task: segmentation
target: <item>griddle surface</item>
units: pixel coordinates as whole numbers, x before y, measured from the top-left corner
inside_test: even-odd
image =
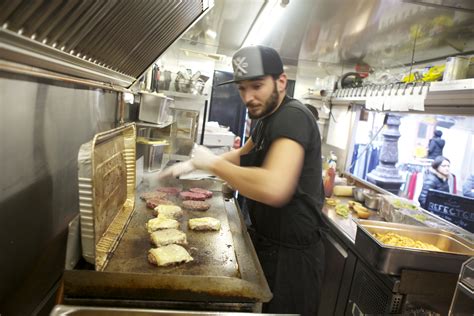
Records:
[[[138,198],[141,192],[153,191],[157,188],[143,187],[138,190],[134,214],[122,238],[104,271],[109,272],[140,273],[145,273],[175,275],[179,276],[188,275],[240,277],[233,241],[225,208],[222,192],[213,191],[213,198],[205,200],[212,205],[209,210],[202,212],[184,210],[184,215],[180,220],[180,230],[186,233],[188,242],[187,249],[195,261],[168,267],[158,267],[149,263],[147,258],[148,250],[153,247],[150,241],[149,234],[145,226],[148,220],[154,218],[153,211],[147,208],[144,201]],[[188,229],[188,219],[198,217],[207,217],[205,216],[215,217],[221,221],[221,229],[217,232],[196,232]],[[169,199],[181,206],[181,201],[179,197],[170,197]],[[189,189],[183,186],[183,190]]]

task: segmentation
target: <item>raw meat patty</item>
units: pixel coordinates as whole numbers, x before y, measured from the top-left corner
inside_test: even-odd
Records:
[[[202,201],[206,200],[206,195],[205,195],[201,193],[197,193],[186,191],[184,192],[180,192],[179,195],[182,200],[193,200]]]
[[[193,258],[189,254],[186,249],[181,246],[174,244],[169,245],[157,248],[153,248],[149,250],[148,257],[149,262],[158,266],[165,266],[193,261]]]
[[[205,198],[211,198],[213,196],[213,192],[205,189],[199,188],[190,188],[189,191],[191,192],[203,194],[207,197]]]
[[[161,187],[156,190],[159,192],[163,192],[172,195],[176,196],[180,191],[181,193],[182,189],[177,187]]]
[[[155,198],[158,199],[162,199],[166,197],[167,195],[167,193],[163,192],[158,192],[155,191],[151,192],[144,192],[140,194],[140,199],[146,201],[149,199]]]
[[[159,205],[163,205],[161,204],[167,205],[171,205],[175,204],[171,201],[166,199],[154,198],[152,198],[147,200],[146,205],[149,208],[153,209],[157,207]]]
[[[182,202],[182,206],[186,209],[193,211],[205,211],[209,209],[210,208],[210,204],[206,202],[202,201],[198,201],[188,200]]]

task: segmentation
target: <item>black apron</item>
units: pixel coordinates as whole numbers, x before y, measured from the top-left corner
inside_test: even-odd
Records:
[[[320,292],[324,270],[324,247],[320,235],[309,245],[294,245],[268,238],[260,234],[249,226],[248,231],[254,245],[258,257],[273,296],[271,301],[263,305],[263,313],[297,313],[303,315],[316,315],[319,304]],[[261,166],[265,158],[265,154],[261,146],[260,139],[253,150],[249,153],[240,157],[240,166]],[[255,202],[247,198],[247,204],[250,211]]]

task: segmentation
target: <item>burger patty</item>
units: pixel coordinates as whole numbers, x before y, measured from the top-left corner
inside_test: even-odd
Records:
[[[202,201],[188,200],[184,201],[182,203],[183,208],[193,211],[205,211],[209,209],[210,208],[210,204],[206,202]]]
[[[161,187],[156,190],[159,192],[163,192],[172,195],[176,196],[180,191],[181,193],[182,189],[177,187]]]
[[[199,188],[190,188],[189,190],[190,192],[203,194],[207,197],[205,198],[211,198],[213,196],[213,192],[205,189]]]
[[[151,198],[146,201],[146,205],[148,208],[155,209],[158,205],[162,204],[167,205],[173,205],[175,204],[171,201],[163,198]]]
[[[186,191],[182,192],[180,192],[179,195],[182,200],[191,200],[202,201],[206,200],[206,195],[205,195],[201,193],[197,193]]]
[[[149,199],[155,198],[156,199],[162,199],[166,197],[167,195],[167,193],[163,192],[151,191],[153,192],[144,192],[140,194],[140,199],[146,201]]]

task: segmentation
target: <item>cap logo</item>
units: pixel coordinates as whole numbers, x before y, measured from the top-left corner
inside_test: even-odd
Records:
[[[237,76],[242,76],[246,74],[247,74],[247,72],[246,68],[248,67],[248,63],[244,60],[246,60],[246,57],[244,56],[238,56],[233,59],[234,70]]]

